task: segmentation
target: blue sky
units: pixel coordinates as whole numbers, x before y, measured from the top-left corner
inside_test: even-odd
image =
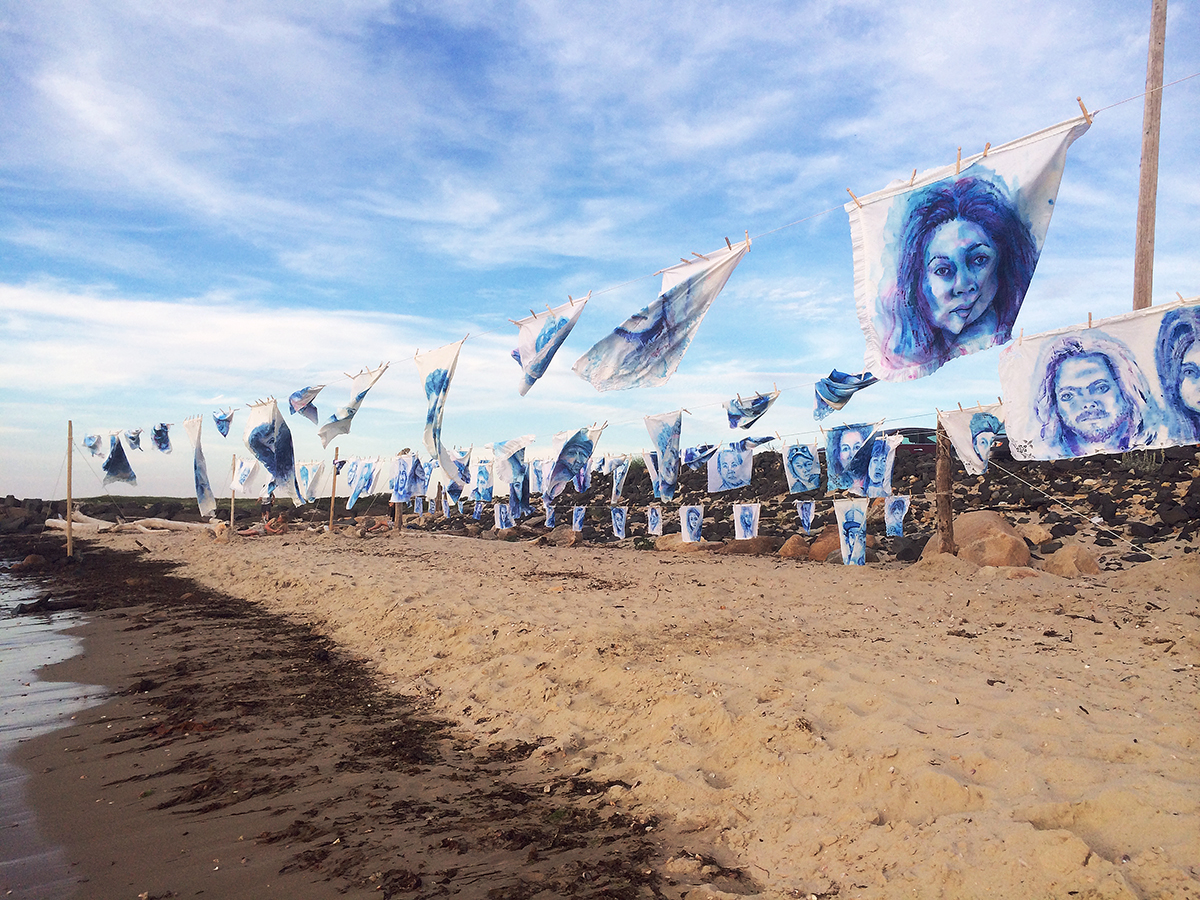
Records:
[[[649,444],[642,417],[686,406],[684,444],[728,438],[720,401],[777,385],[786,391],[754,432],[813,433],[811,382],[834,368],[861,370],[864,341],[855,316],[846,187],[865,195],[899,178],[1077,115],[1076,95],[1098,110],[1144,90],[1149,2],[704,3],[463,3],[43,2],[0,7],[0,322],[0,493],[63,497],[66,420],[81,434],[176,422],[174,454],[132,453],[139,487],[111,486],[112,493],[189,494],[192,474],[183,418],[328,381],[317,406],[330,412],[349,397],[347,373],[391,361],[340,446],[341,455],[388,455],[420,444],[425,404],[411,356],[469,334],[447,402],[444,438],[462,446],[534,433],[545,450],[554,432],[608,420],[600,449],[638,451]],[[1017,326],[1030,333],[1129,310],[1143,103],[1139,99],[1103,111],[1071,149],[1046,247]],[[713,307],[673,380],[661,388],[600,394],[569,371],[576,357],[657,294],[653,271],[746,233],[760,236]],[[1164,91],[1154,302],[1200,293],[1199,77]],[[828,420],[932,425],[934,408],[993,401],[999,392],[996,349],[955,361],[920,382],[876,385]],[[597,293],[545,378],[522,399],[510,320],[591,290]],[[1171,0],[1165,81],[1200,72],[1200,3]],[[205,419],[204,444],[215,485],[241,443],[242,410],[227,440]],[[324,456],[310,423],[291,417],[299,458]],[[75,493],[99,494],[99,461],[76,460]]]

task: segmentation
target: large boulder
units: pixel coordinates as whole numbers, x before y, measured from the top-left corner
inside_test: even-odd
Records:
[[[980,510],[963,513],[955,517],[953,525],[958,557],[969,561],[978,566],[1028,566],[1031,558],[1028,547],[1023,538],[1001,513],[990,510]],[[923,559],[940,551],[940,535],[935,533],[926,546],[922,554]]]
[[[813,561],[825,562],[832,552],[836,550],[840,552],[840,542],[837,523],[830,523],[825,527],[812,543],[809,550],[809,559]]]
[[[1072,543],[1064,546],[1045,560],[1042,565],[1042,570],[1048,573],[1069,578],[1100,574],[1101,570],[1095,555],[1085,547],[1077,543]]]
[[[781,558],[790,559],[803,559],[807,560],[809,557],[809,545],[803,536],[797,534],[788,538],[779,549],[778,554]]]
[[[720,542],[701,541],[697,542],[683,542],[681,533],[678,532],[657,537],[655,541],[655,550],[660,551],[683,553],[714,550],[723,546]]]

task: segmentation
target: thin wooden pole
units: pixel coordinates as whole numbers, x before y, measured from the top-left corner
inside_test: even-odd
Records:
[[[333,460],[333,470],[329,524],[329,531],[332,532],[334,519],[334,510],[336,499],[336,486],[337,482],[338,468],[336,464],[339,458],[339,448],[335,447],[335,454]]]
[[[73,530],[72,526],[73,510],[72,476],[73,470],[73,422],[69,419],[68,426],[67,469],[66,502],[66,539],[67,543],[66,550],[68,559],[73,559]]]
[[[1135,245],[1135,260],[1133,310],[1148,308],[1152,302],[1153,273],[1160,128],[1165,42],[1167,0],[1152,0],[1151,20],[1144,105],[1142,149]]]
[[[236,463],[236,454],[233,454],[231,460],[231,495],[230,524],[229,526],[232,533],[235,526],[235,500],[236,478],[236,472],[237,468]]]
[[[936,525],[940,543],[939,552],[954,554],[957,550],[954,539],[951,485],[951,443],[939,418],[937,429],[936,460]]]

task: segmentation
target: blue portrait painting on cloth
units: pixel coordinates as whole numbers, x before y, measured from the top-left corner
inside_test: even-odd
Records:
[[[610,334],[597,343],[574,364],[573,371],[600,391],[664,385],[674,373],[713,301],[742,257],[750,249],[748,241],[663,270],[663,288],[657,300],[630,317]]]
[[[223,437],[228,437],[235,411],[231,409],[227,412],[214,412],[213,415],[214,422],[218,432]]]
[[[124,432],[124,438],[130,450],[136,450],[141,451],[140,440],[143,429],[129,429]]]
[[[817,444],[798,443],[784,447],[784,467],[789,493],[803,493],[817,490],[820,484],[821,468]]]
[[[120,440],[116,435],[110,435],[110,452],[102,466],[105,476],[103,481],[105,485],[115,482],[125,483],[136,486],[137,480],[126,455]]]
[[[757,537],[762,504],[756,503],[747,503],[745,504],[734,504],[733,511],[735,530],[735,540],[747,540]]]
[[[556,510],[554,506],[543,500],[543,508],[545,516],[545,527],[553,529],[556,524]]]
[[[794,501],[794,503],[799,523],[802,530],[807,534],[811,531],[813,517],[815,509],[815,504],[813,500]]]
[[[750,484],[752,478],[753,452],[749,447],[743,447],[738,444],[726,444],[708,460],[708,492],[713,493],[741,488]]]
[[[843,490],[865,496],[869,465],[874,446],[874,426],[867,424],[854,424],[835,427],[826,432],[827,491],[831,492]]]
[[[682,418],[682,409],[677,411],[645,417],[645,424],[657,453],[658,495],[661,499],[669,500],[673,498],[678,484],[681,464],[680,441]]]
[[[858,499],[834,500],[834,507],[838,527],[840,547],[844,564],[861,566],[866,564],[866,538],[867,526],[866,522],[868,501],[867,497]]]
[[[887,536],[892,537],[902,536],[904,532],[904,521],[910,507],[910,497],[893,495],[885,498],[885,526]]]
[[[510,507],[507,503],[498,502],[493,505],[495,522],[495,527],[501,530],[513,528],[514,522]]]
[[[704,509],[703,505],[680,506],[681,531],[682,541],[688,543],[702,542],[702,528]]]
[[[576,532],[581,532],[584,527],[585,519],[587,510],[587,506],[574,506],[572,509],[572,530]]]
[[[647,533],[654,536],[661,536],[663,533],[662,512],[661,507],[655,506],[650,506],[647,510]]]
[[[292,393],[288,399],[290,414],[300,414],[315,425],[318,421],[318,411],[315,405],[315,399],[324,387],[323,385],[304,387]]]
[[[151,439],[155,448],[161,452],[166,453],[171,453],[171,444],[169,434],[169,423],[162,423],[151,428]]]
[[[611,521],[614,537],[618,539],[624,539],[626,535],[627,507],[611,507]]]

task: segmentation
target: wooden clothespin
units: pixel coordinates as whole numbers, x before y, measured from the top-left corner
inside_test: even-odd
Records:
[[[986,158],[991,146],[990,142],[986,142],[985,147],[983,153],[983,157]]]
[[[847,192],[851,197],[858,208],[861,209],[862,205],[856,195],[848,188],[846,188]]]
[[[692,251],[692,255],[701,259],[708,262],[708,257],[705,256],[694,251]]]
[[[1023,342],[1023,327],[1020,331],[1018,341],[1018,346],[1020,346]]]
[[[691,260],[682,257],[681,256],[680,261],[685,264],[690,264]]]
[[[956,175],[960,174],[961,164],[961,146],[958,148],[956,162],[956,168],[955,173]]]
[[[509,318],[508,321],[513,324],[519,326],[521,323],[516,320],[511,320],[513,319]]]
[[[778,394],[779,390],[777,386],[777,382],[773,382],[773,391]]]
[[[532,317],[536,318],[536,314],[537,315],[531,307],[530,311],[531,317]]]
[[[1089,330],[1092,326],[1092,314],[1090,311],[1088,314],[1088,326]]]
[[[915,178],[917,173],[917,169],[915,167],[912,174],[910,178],[910,188],[915,182]]]
[[[747,230],[745,230],[745,242],[748,249],[751,245],[751,241]]]
[[[1185,299],[1182,294],[1178,291],[1176,293],[1178,298],[1181,302]]]
[[[1077,101],[1085,119],[1089,125],[1093,123],[1093,118],[1082,100],[1081,96],[1077,96]]]
[[[724,238],[727,245],[727,248],[731,250],[732,246],[730,241],[728,237],[727,236]]]
[[[960,412],[964,412],[961,402],[960,402],[957,404],[960,411]]]

